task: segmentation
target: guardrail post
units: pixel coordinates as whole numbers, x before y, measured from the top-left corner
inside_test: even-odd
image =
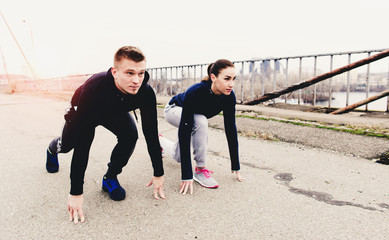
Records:
[[[265,60],[262,61],[261,72],[262,74],[261,79],[261,89],[262,87],[261,95],[264,95],[265,93],[265,85],[264,83],[266,71],[265,62]]]
[[[332,76],[329,80],[329,102],[328,107],[331,108],[332,100],[332,78],[333,80]],[[330,58],[330,72],[332,72],[333,66],[333,55],[331,55]]]
[[[314,107],[316,104],[317,90],[317,86],[318,85],[314,84],[314,90],[313,103],[312,103]],[[316,77],[317,73],[317,56],[315,56],[314,59],[314,77]]]
[[[194,66],[194,71],[193,69],[194,73],[194,83],[196,83],[196,66]]]
[[[191,66],[188,66],[188,76],[187,74],[186,79],[189,83],[190,71]]]
[[[155,88],[157,81],[158,75],[157,68],[155,68],[154,71],[153,86],[154,91],[156,91],[156,86]]]
[[[163,66],[160,70],[160,75],[161,77],[159,85],[159,94],[160,92],[163,96],[164,86],[164,81]]]
[[[302,76],[302,57],[300,57],[299,60],[299,83],[301,82]],[[298,91],[298,105],[302,104],[301,103],[301,98],[302,96],[301,97],[302,93],[301,95],[302,92],[300,88]]]
[[[172,92],[173,78],[173,69],[171,66],[170,71],[170,96],[173,95]]]
[[[370,86],[370,81],[369,77],[370,73],[370,64],[367,64],[366,82],[366,98],[370,97],[369,96]],[[366,104],[365,107],[365,111],[368,111],[368,104]],[[368,53],[368,57],[370,57],[371,53],[369,51]]]
[[[201,65],[200,74],[200,78],[202,81],[203,77],[203,65]]]
[[[178,67],[176,67],[176,80],[175,89],[176,93],[180,93],[178,91]]]
[[[389,96],[387,99],[387,105],[386,112],[389,112]],[[389,64],[388,65],[388,74],[387,78],[388,84],[387,82],[388,88],[389,90]],[[389,61],[387,62],[389,63]]]
[[[184,67],[182,67],[181,72],[181,77],[182,75],[180,87],[180,92],[183,92],[183,88],[184,76]]]
[[[149,74],[150,76],[149,80],[149,84],[152,85],[153,79],[153,69],[148,69]]]
[[[348,71],[347,74],[347,79],[346,94],[346,106],[350,105],[349,104],[349,100],[350,88],[350,71]],[[351,64],[351,54],[348,54],[348,65]]]
[[[276,91],[276,83],[277,85],[276,80],[276,71],[277,59],[275,59],[274,62],[273,77],[273,91]],[[273,103],[275,103],[275,99],[273,99]]]
[[[168,93],[168,89],[167,91],[168,87],[168,68],[165,68],[165,75],[166,77],[164,83],[164,95],[166,96]]]
[[[287,57],[286,62],[286,67],[285,72],[286,70],[285,77],[285,89],[288,85],[288,70],[289,64],[289,60]],[[287,103],[287,95],[285,95],[285,103]]]
[[[241,80],[241,101],[243,104],[244,100],[244,62],[242,62],[242,66],[241,77],[242,75]]]
[[[254,76],[255,72],[255,63],[253,60],[251,63],[250,61],[251,69],[251,100],[255,99],[254,98],[254,80],[255,74]]]

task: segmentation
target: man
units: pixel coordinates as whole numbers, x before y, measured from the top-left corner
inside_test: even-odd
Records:
[[[125,199],[125,190],[121,187],[117,178],[133,153],[138,136],[136,124],[129,112],[139,108],[141,113],[142,127],[154,171],[153,177],[147,186],[154,184],[154,197],[159,200],[158,193],[161,198],[165,198],[163,190],[164,174],[160,144],[158,139],[156,97],[154,91],[147,83],[149,75],[146,71],[146,59],[140,49],[130,46],[126,46],[119,49],[114,56],[114,66],[106,72],[95,74],[76,90],[71,101],[71,107],[65,115],[66,122],[61,136],[52,141],[47,150],[46,168],[48,172],[53,173],[58,171],[59,167],[57,153],[66,153],[74,149],[72,158],[70,175],[71,181],[71,188],[68,200],[68,208],[70,215],[70,220],[77,224],[79,216],[83,223],[85,219],[82,209],[84,175],[86,169],[91,145],[93,140],[96,126],[101,125],[116,135],[118,141],[112,152],[107,171],[102,180],[102,187],[109,195],[112,200],[119,201]]]

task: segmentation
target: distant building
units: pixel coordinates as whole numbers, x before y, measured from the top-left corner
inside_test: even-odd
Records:
[[[388,86],[389,79],[388,78],[388,73],[370,73],[369,76],[369,82],[370,86]],[[359,75],[358,73],[357,82],[360,84],[366,84],[367,73],[361,73]]]

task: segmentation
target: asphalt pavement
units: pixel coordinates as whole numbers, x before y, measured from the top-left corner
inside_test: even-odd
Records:
[[[246,181],[238,182],[230,171],[230,163],[227,145],[222,127],[210,128],[209,137],[208,164],[220,186],[218,189],[206,189],[196,184],[193,195],[178,194],[180,182],[180,166],[168,157],[164,158],[166,200],[154,200],[151,188],[145,186],[152,176],[152,169],[143,135],[139,126],[139,139],[134,154],[118,179],[127,192],[126,200],[114,203],[101,188],[101,181],[117,138],[104,128],[98,127],[91,150],[84,188],[86,223],[75,225],[68,221],[66,202],[69,191],[69,172],[71,153],[59,155],[60,171],[52,175],[45,171],[45,151],[51,139],[59,135],[63,124],[63,113],[68,104],[65,100],[22,94],[0,94],[0,141],[2,148],[0,154],[2,183],[0,190],[1,198],[0,239],[291,239],[386,239],[389,234],[389,166],[376,163],[368,158],[338,151],[285,141],[270,141],[249,136],[239,136],[241,172]],[[169,138],[175,139],[178,132],[159,115],[159,131]]]

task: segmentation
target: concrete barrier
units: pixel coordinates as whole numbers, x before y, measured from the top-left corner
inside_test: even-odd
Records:
[[[35,80],[30,78],[26,76],[18,75],[13,75],[15,76],[9,75],[8,78],[8,84],[0,84],[0,89],[9,90],[13,89],[13,92],[32,91],[73,91],[87,80],[92,74],[85,74],[81,75],[74,75],[61,77],[42,79]],[[12,86],[11,88],[10,83]]]

